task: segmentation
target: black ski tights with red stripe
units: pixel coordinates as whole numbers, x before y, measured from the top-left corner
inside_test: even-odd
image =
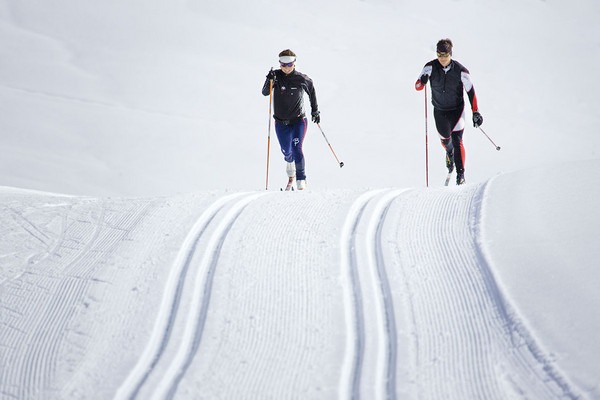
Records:
[[[441,142],[451,160],[453,160],[457,173],[462,174],[464,173],[464,169],[465,153],[462,138],[465,124],[464,115],[464,110],[459,110],[441,111],[437,109],[434,109],[434,116],[437,129],[441,139]],[[458,152],[454,150],[458,148]]]

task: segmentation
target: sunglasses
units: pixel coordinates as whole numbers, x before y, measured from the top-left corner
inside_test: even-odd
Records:
[[[294,64],[294,62],[284,63],[280,62],[280,66],[283,67],[292,67]]]
[[[440,57],[444,58],[450,56],[450,53],[447,53],[437,52],[437,56]]]

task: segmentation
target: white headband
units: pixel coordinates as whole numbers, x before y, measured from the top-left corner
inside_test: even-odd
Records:
[[[278,58],[281,63],[286,63],[286,64],[291,62],[295,62],[296,61],[296,57],[294,56],[282,56]]]

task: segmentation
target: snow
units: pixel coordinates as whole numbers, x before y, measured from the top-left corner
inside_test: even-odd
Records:
[[[594,134],[600,124],[597,95],[600,82],[586,77],[600,61],[600,4],[592,0],[569,2],[526,0],[402,2],[393,0],[269,1],[68,1],[20,2],[0,1],[0,102],[2,106],[0,168],[0,399],[45,399],[350,398],[499,399],[600,398],[598,289],[600,161]],[[443,187],[445,165],[429,107],[428,135],[430,188],[425,187],[424,95],[412,87],[424,63],[433,58],[435,42],[446,36],[455,41],[454,57],[470,69],[487,132],[503,150],[497,152],[484,135],[467,124],[465,139],[467,185]],[[285,47],[298,53],[298,69],[314,79],[322,115],[321,125],[345,168],[340,169],[317,127],[311,123],[305,142],[309,191],[280,193],[285,179],[284,164],[272,137],[269,191],[264,191],[268,100],[260,94],[265,74]]]

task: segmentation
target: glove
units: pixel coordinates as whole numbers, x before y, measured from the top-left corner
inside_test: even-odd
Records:
[[[476,110],[473,114],[473,126],[476,128],[483,124],[483,118],[481,114],[477,111]]]
[[[418,91],[420,91],[424,89],[428,81],[428,75],[423,75],[416,81],[415,85],[415,89]]]
[[[320,112],[318,111],[312,113],[312,121],[317,124],[320,123]]]
[[[271,80],[275,81],[276,80],[275,71],[271,69],[268,73],[266,77],[268,79],[266,80]]]

